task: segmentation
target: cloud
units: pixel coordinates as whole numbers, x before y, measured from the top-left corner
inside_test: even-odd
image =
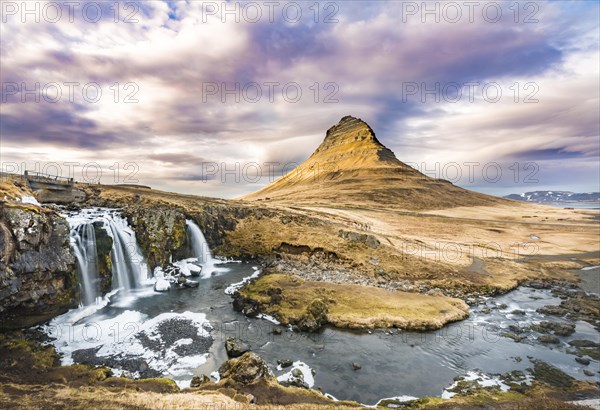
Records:
[[[217,178],[198,186],[198,163],[302,162],[318,146],[327,129],[345,115],[359,116],[371,124],[381,141],[395,150],[399,158],[406,161],[542,159],[587,164],[587,159],[598,155],[598,4],[578,4],[570,8],[559,2],[542,3],[535,24],[514,23],[511,9],[503,5],[504,20],[492,24],[479,17],[472,23],[422,22],[419,16],[403,21],[403,2],[337,2],[336,23],[323,23],[327,10],[321,9],[317,22],[309,5],[303,3],[303,20],[291,24],[277,11],[273,22],[264,16],[257,23],[222,21],[222,15],[208,13],[204,2],[135,2],[137,24],[123,21],[131,10],[120,9],[121,21],[115,22],[109,4],[103,4],[103,18],[95,24],[84,20],[77,9],[75,21],[25,23],[14,17],[1,25],[0,48],[3,104],[0,108],[2,162],[23,158],[25,146],[30,154],[52,152],[61,160],[137,162],[142,182],[174,190],[233,196],[258,188],[257,184],[223,183]],[[479,96],[473,101],[423,101],[420,94],[406,98],[405,83],[413,83],[426,88],[469,82],[500,83],[506,99],[492,105]],[[79,82],[73,101],[21,103],[21,95],[8,95],[4,84],[44,84]],[[521,101],[527,94],[526,83],[538,85],[538,104],[515,103],[510,92],[517,82]],[[102,87],[102,99],[91,104],[82,94],[81,87],[92,82]],[[242,89],[252,82],[262,89],[258,102],[227,90]],[[292,83],[300,87],[303,97],[293,103],[283,89]],[[207,85],[218,87],[216,93],[208,93]],[[573,175],[586,167],[570,167]],[[278,83],[273,94],[268,91],[271,83]],[[589,185],[597,180],[586,177]],[[29,159],[41,161],[47,156]]]

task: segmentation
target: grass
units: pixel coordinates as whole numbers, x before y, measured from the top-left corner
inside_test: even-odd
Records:
[[[327,323],[340,328],[387,328],[392,327],[417,330],[441,328],[446,323],[463,319],[468,315],[468,307],[463,301],[443,296],[433,296],[397,291],[388,291],[381,288],[348,284],[338,284],[323,282],[306,281],[295,276],[282,274],[264,275],[247,286],[239,292],[243,297],[257,301],[264,312],[276,317],[284,324],[301,322],[307,314],[313,314],[308,310],[317,303],[324,306]],[[273,303],[274,289],[281,289],[281,299],[277,303]]]

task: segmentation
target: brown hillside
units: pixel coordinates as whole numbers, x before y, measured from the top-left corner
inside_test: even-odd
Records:
[[[370,126],[360,119],[347,115],[327,131],[324,141],[310,157],[293,171],[262,189],[242,198],[246,200],[261,200],[290,205],[310,204],[329,205],[362,206],[415,210],[440,209],[462,206],[490,205],[507,201],[498,198],[466,190],[456,186],[445,180],[431,178],[398,160],[392,151],[379,142]]]

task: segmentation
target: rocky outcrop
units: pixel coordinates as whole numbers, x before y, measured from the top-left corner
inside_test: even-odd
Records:
[[[231,359],[224,363],[219,369],[219,373],[222,379],[229,379],[241,384],[246,385],[261,381],[268,381],[274,378],[268,367],[267,363],[259,356],[253,353],[249,352],[244,354],[239,358],[235,359]]]
[[[153,269],[158,266],[164,266],[168,264],[172,256],[174,260],[181,259],[187,256],[187,236],[186,232],[185,215],[176,208],[164,206],[152,206],[140,207],[136,206],[134,207],[125,208],[123,212],[126,216],[132,228],[136,233],[136,237],[149,266]]]
[[[112,262],[110,257],[113,243],[113,241],[111,237],[103,227],[102,222],[96,222],[93,224],[96,241],[97,263],[98,273],[100,280],[100,289],[102,294],[108,293],[112,288]]]
[[[16,328],[29,326],[42,322],[75,306],[78,300],[78,286],[75,259],[71,252],[69,235],[70,231],[67,221],[54,212],[37,206],[4,202],[0,204],[0,326],[4,328]]]

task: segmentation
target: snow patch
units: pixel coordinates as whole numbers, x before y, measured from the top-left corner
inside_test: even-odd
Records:
[[[460,381],[475,381],[482,387],[499,387],[502,392],[509,391],[510,387],[502,382],[498,377],[492,377],[480,372],[474,371],[469,371],[465,377],[462,380],[454,382],[452,385],[443,391],[441,397],[444,399],[449,399],[455,396],[458,393],[449,391],[453,389],[457,386]]]
[[[276,325],[280,325],[281,324],[278,320],[271,316],[266,314],[259,314],[258,313],[257,318],[266,320]]]
[[[41,205],[34,196],[22,196],[21,201],[21,203],[26,204],[30,204],[34,205],[41,206]]]
[[[303,379],[306,384],[309,388],[313,387],[315,382],[313,377],[312,370],[308,365],[301,361],[297,361],[293,363],[293,364],[289,372],[277,377],[278,382],[288,382],[296,378],[291,374],[296,369],[301,371],[303,375]]]
[[[261,273],[261,272],[256,266],[252,268],[256,271],[251,275],[242,279],[242,281],[232,284],[225,289],[225,294],[229,295],[233,295],[236,291],[240,289],[246,284],[253,279],[258,278]]]

